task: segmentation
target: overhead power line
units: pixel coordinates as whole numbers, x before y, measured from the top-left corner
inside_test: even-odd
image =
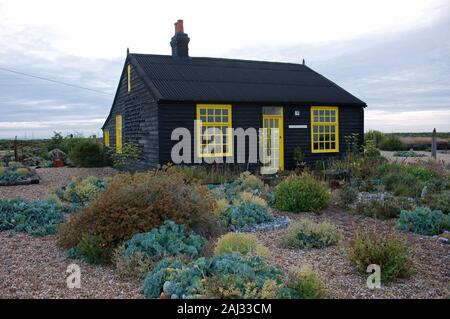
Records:
[[[2,67],[0,67],[0,70],[20,75],[33,78],[38,79],[63,85],[76,88],[98,93],[112,96],[113,94],[99,90],[94,89],[77,85],[75,84],[65,82],[52,79],[40,76],[38,76],[22,72],[17,71],[10,69]]]

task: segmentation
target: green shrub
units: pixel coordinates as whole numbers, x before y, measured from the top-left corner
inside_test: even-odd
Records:
[[[261,291],[267,280],[274,280],[277,284],[281,284],[281,272],[275,268],[269,267],[258,256],[244,257],[239,254],[224,254],[208,259],[203,257],[193,261],[186,265],[178,261],[171,259],[162,259],[146,277],[143,284],[143,290],[146,298],[157,298],[163,293],[167,296],[175,298],[190,298],[198,296],[217,297],[216,293],[223,293],[226,289],[231,292],[225,296],[219,296],[225,298],[241,298],[248,297],[250,293],[248,288],[252,287],[254,291]],[[256,297],[256,293],[252,293],[252,297]],[[207,283],[214,282],[213,286]]]
[[[381,273],[381,281],[385,283],[396,278],[408,278],[412,273],[412,252],[405,240],[390,234],[385,234],[374,232],[358,231],[350,242],[350,246],[348,254],[348,258],[350,262],[360,274],[366,275],[367,267],[372,264],[380,265]]]
[[[250,172],[246,171],[247,172],[244,172],[239,176],[238,180],[241,184],[243,190],[262,190],[264,187],[264,182],[256,176],[251,174]]]
[[[82,209],[84,207],[97,196],[97,195],[105,190],[107,186],[107,181],[104,179],[92,176],[90,176],[83,179],[81,178],[73,178],[71,182],[67,185],[59,189],[56,193],[60,200],[69,203],[70,207],[68,207],[68,210],[75,211]]]
[[[385,219],[396,218],[399,216],[402,209],[412,209],[412,204],[406,199],[391,196],[387,196],[382,199],[376,199],[364,201],[360,201],[356,204],[355,209],[355,213],[359,214],[374,218],[381,219]]]
[[[247,226],[250,226],[262,223],[274,221],[273,215],[268,212],[267,209],[254,203],[243,203],[237,206],[231,206],[218,216],[222,224],[226,227],[237,229]]]
[[[339,197],[342,207],[347,208],[357,200],[358,194],[358,190],[350,185],[349,184],[345,184],[339,192]]]
[[[107,262],[109,257],[108,256],[109,252],[104,250],[102,246],[103,240],[99,236],[87,235],[82,236],[80,241],[75,249],[75,255],[85,261],[89,263],[96,264],[101,264]]]
[[[259,243],[257,237],[252,234],[230,232],[226,234],[219,238],[215,247],[214,254],[217,256],[226,253],[233,253],[237,252],[243,255],[251,255],[265,257],[269,256],[270,252],[267,247]]]
[[[214,208],[214,200],[207,188],[196,183],[186,183],[182,174],[175,172],[168,172],[163,170],[153,172],[130,174],[118,174],[109,182],[108,187],[104,192],[100,193],[81,211],[65,224],[61,225],[58,235],[58,241],[61,246],[67,249],[76,247],[81,239],[81,234],[99,236],[104,241],[102,246],[106,251],[111,251],[125,241],[130,239],[134,234],[146,232],[161,225],[165,220],[170,219],[179,224],[185,224],[202,235],[209,236],[217,230],[216,221],[211,213]]]
[[[323,248],[328,246],[337,244],[342,236],[338,229],[333,225],[326,222],[316,223],[309,219],[303,219],[297,223],[293,223],[289,226],[287,234],[283,237],[281,242],[283,247],[292,248],[308,249],[313,248]]]
[[[288,287],[294,290],[300,299],[323,299],[327,297],[327,293],[323,282],[320,278],[313,270],[310,266],[304,265],[299,268],[294,270],[290,272],[288,282]]]
[[[394,151],[405,150],[405,148],[406,148],[404,144],[397,136],[391,134],[384,137],[381,141],[378,146],[381,150],[388,151]]]
[[[24,232],[36,236],[43,236],[55,233],[58,225],[64,221],[64,216],[58,206],[52,203],[44,201],[37,201],[31,202],[19,198],[15,199],[0,199],[0,230],[14,230],[20,232]]]
[[[125,256],[124,253],[125,249],[124,245],[120,245],[114,252],[113,260],[115,261],[115,265],[117,269],[120,273],[126,277],[140,279],[144,279],[147,274],[152,270],[155,264],[154,260],[145,253],[141,251],[137,251],[129,256]]]
[[[364,134],[364,139],[366,144],[369,140],[370,141],[374,144],[375,147],[379,147],[380,142],[384,139],[385,135],[385,134],[379,131],[375,130],[370,130]]]
[[[444,191],[444,192],[432,195],[429,202],[429,205],[432,210],[439,210],[446,214],[450,214],[450,191]]]
[[[82,139],[74,145],[71,149],[69,153],[69,159],[76,165],[82,167],[100,167],[104,165],[103,160],[103,154],[102,150],[101,145],[90,139]]]
[[[409,231],[419,234],[424,235],[436,235],[440,234],[445,230],[450,230],[450,216],[445,214],[438,210],[433,211],[428,208],[424,207],[420,207],[412,211],[402,211],[399,218],[397,222],[397,227],[402,230]]]
[[[239,194],[239,200],[241,200],[243,202],[247,202],[256,204],[262,207],[263,207],[267,208],[268,206],[267,201],[262,198],[261,197],[250,192],[245,191],[240,193]]]
[[[131,164],[134,161],[138,160],[140,155],[140,149],[138,144],[131,142],[124,142],[122,146],[122,150],[119,154],[114,148],[109,149],[108,155],[112,160],[114,167],[121,169],[125,168],[127,164]]]
[[[300,176],[290,176],[281,182],[276,189],[275,198],[275,207],[280,210],[284,211],[297,212],[316,211],[328,207],[330,200],[330,192],[325,184],[315,179],[310,174],[304,174]]]
[[[192,232],[188,232],[185,225],[178,225],[170,220],[166,220],[160,227],[152,229],[150,232],[136,234],[129,240],[124,243],[124,256],[130,256],[139,251],[146,254],[155,261],[167,257],[175,256],[179,257],[183,256],[191,258],[199,257],[206,243],[206,239]]]

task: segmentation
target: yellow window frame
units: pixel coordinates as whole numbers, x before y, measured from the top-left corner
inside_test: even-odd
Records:
[[[127,66],[127,78],[128,92],[131,92],[131,66],[129,63]]]
[[[233,145],[232,122],[232,106],[227,104],[197,104],[196,107],[197,133],[197,155],[199,158],[206,157],[228,157],[233,155]],[[222,151],[225,146],[226,148],[226,152],[214,153],[204,152],[202,149],[202,140],[203,142],[202,129],[204,127],[208,128],[211,127],[216,127],[227,128],[225,136],[225,142],[223,139],[221,144],[217,144],[222,146]],[[213,110],[214,112],[217,110],[227,110],[227,116],[228,120],[225,122],[222,121],[218,122],[215,121],[216,115],[209,115],[214,117],[214,121],[201,121],[201,117],[205,115],[208,119],[208,110]],[[206,115],[201,114],[201,110],[205,110]],[[221,119],[224,117],[223,112],[221,112]],[[216,145],[213,142],[212,145]]]
[[[339,108],[336,106],[311,106],[311,153],[328,153],[339,152]],[[321,144],[323,143],[324,148],[321,150]],[[315,142],[318,146],[318,149],[315,148]],[[314,115],[315,111],[317,111],[317,117]],[[323,116],[321,115],[321,111],[323,111]],[[330,111],[334,111],[334,116],[332,116],[333,112]],[[317,135],[317,140],[314,139]],[[331,146],[334,142],[334,147]],[[334,134],[334,140],[332,139]]]
[[[109,147],[110,145],[110,138],[109,129],[104,129],[104,143],[106,147]]]
[[[122,116],[120,115],[116,115],[116,136],[116,153],[122,153]]]

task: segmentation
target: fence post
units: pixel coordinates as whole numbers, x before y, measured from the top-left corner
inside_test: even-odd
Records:
[[[433,130],[432,139],[431,152],[431,156],[435,159],[436,159],[437,147],[437,142],[436,129]]]
[[[14,149],[14,153],[15,161],[18,162],[18,148],[17,141],[17,137],[16,135],[14,141],[13,145]]]

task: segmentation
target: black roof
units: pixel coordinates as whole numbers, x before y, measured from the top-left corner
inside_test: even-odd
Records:
[[[160,100],[208,102],[240,102],[283,103],[334,104],[352,104],[365,106],[365,103],[310,68],[302,64],[286,63],[201,57],[175,58],[169,55],[131,54],[128,57],[145,81],[156,98]]]

